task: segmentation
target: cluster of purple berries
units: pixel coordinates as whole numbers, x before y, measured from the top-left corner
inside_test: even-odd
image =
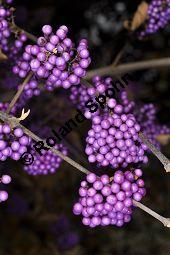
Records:
[[[77,48],[74,48],[74,45],[70,38],[67,37],[68,29],[65,25],[61,26],[54,34],[50,25],[46,25],[42,27],[42,32],[44,33],[43,37],[39,37],[36,45],[27,45],[24,53],[21,60],[16,64],[18,65],[13,68],[13,72],[17,74],[22,78],[25,78],[29,71],[33,71],[37,78],[42,79],[46,79],[46,89],[50,91],[57,87],[62,87],[66,89],[73,85],[76,85],[80,83],[80,79],[86,75],[86,70],[89,65],[91,61],[89,54],[87,42],[84,38],[81,40]]]
[[[1,111],[5,112],[8,108],[9,104],[8,102],[0,102],[0,111]],[[15,105],[11,110],[10,114],[11,113],[13,116],[16,112],[17,106]]]
[[[34,96],[39,96],[41,92],[38,86],[39,85],[37,80],[33,79],[31,80],[25,85],[24,90],[22,95],[22,99],[20,100],[27,99],[25,100],[32,98]]]
[[[99,94],[104,94],[105,92],[108,88],[112,79],[111,77],[104,78],[99,76],[94,76],[92,80],[92,85],[94,86],[89,86],[82,84],[79,85],[81,86],[72,86],[71,89],[71,93],[70,98],[73,103],[73,104],[77,105],[77,106],[79,109],[84,111],[86,108],[85,109],[85,104],[88,100],[93,99]]]
[[[22,48],[24,44],[27,40],[27,37],[25,33],[23,32],[19,34],[18,33],[17,37],[14,42],[8,50],[9,54],[9,58],[13,58],[14,60],[15,56],[19,56],[17,54],[19,53]]]
[[[5,124],[0,124],[0,161],[4,161],[9,157],[16,161],[19,160],[22,154],[27,151],[27,146],[28,146],[30,142],[30,138],[24,134],[21,128],[17,128],[13,129],[7,124],[3,123]]]
[[[109,99],[107,103],[112,111],[111,113],[108,112],[102,115],[97,115],[92,118],[92,128],[88,131],[88,135],[86,139],[87,144],[85,151],[88,156],[89,162],[93,163],[97,161],[99,164],[99,166],[108,166],[109,164],[115,168],[122,167],[124,168],[128,166],[128,164],[142,162],[147,164],[148,158],[143,154],[147,148],[141,141],[138,134],[140,130],[140,125],[136,121],[135,117],[131,114],[123,114],[123,106],[118,104],[115,99]]]
[[[13,43],[13,40],[9,40],[11,35],[11,29],[9,23],[10,22],[12,21],[13,9],[11,8],[9,8],[8,4],[10,4],[13,2],[9,0],[10,1],[5,1],[7,5],[8,6],[0,4],[0,46],[4,53],[8,54],[9,59],[10,58],[14,58],[19,52],[23,46],[27,39],[27,36],[22,32],[23,33],[18,33],[16,34],[16,38]]]
[[[140,123],[141,129],[142,131],[151,142],[159,149],[161,148],[160,144],[156,138],[158,135],[165,134],[170,134],[170,129],[169,127],[165,125],[161,125],[157,122],[157,118],[156,116],[157,110],[154,104],[144,104],[139,110],[139,111],[136,115],[136,117],[139,123]]]
[[[157,110],[154,104],[150,103],[151,104],[145,104],[140,107],[137,114],[136,113],[136,117],[139,123],[144,127],[146,127],[156,121],[156,116]]]
[[[8,51],[8,38],[10,37],[11,33],[10,28],[8,22],[8,20],[11,15],[11,11],[7,8],[5,8],[1,3],[0,5],[0,46],[3,51],[6,52]]]
[[[89,86],[82,84],[79,86],[72,86],[71,89],[71,93],[70,98],[74,105],[75,104],[81,111],[82,109],[85,113],[86,118],[91,119],[92,117],[102,113],[102,109],[98,109],[94,114],[89,112],[85,106],[85,103],[89,100],[93,100],[99,95],[105,95],[107,89],[111,88],[111,84],[113,81],[111,77],[104,78],[99,76],[94,76],[92,80],[92,82],[93,86]],[[120,93],[120,99],[123,111],[125,113],[132,113],[134,109],[135,104],[134,102],[129,100],[126,91],[124,91]],[[108,111],[108,105],[106,102],[106,108],[104,112]]]
[[[157,114],[157,109],[154,104],[144,104],[139,108],[136,106],[134,101],[129,101],[126,91],[124,91],[120,94],[121,102],[121,103],[124,107],[124,112],[127,113],[133,113],[135,117],[141,128],[141,130],[151,142],[153,144],[159,149],[161,148],[160,144],[156,138],[158,135],[165,134],[170,134],[170,129],[168,126],[164,125],[160,125],[158,122],[156,114]],[[149,148],[148,151],[150,151]]]
[[[126,91],[122,91],[120,94],[120,99],[121,103],[124,107],[124,113],[132,113],[134,111],[135,107],[135,103],[134,101],[130,101],[128,98],[127,92]]]
[[[8,185],[11,181],[11,177],[8,175],[2,175],[0,179],[0,184]],[[0,190],[0,202],[3,202],[7,200],[8,199],[8,195],[7,191],[3,190]]]
[[[59,156],[55,155],[52,151],[48,150],[49,151],[44,150],[43,153],[43,155],[41,156],[34,150],[36,149],[31,149],[31,153],[34,159],[33,163],[30,165],[28,165],[24,166],[24,169],[28,174],[33,175],[45,175],[51,173],[51,174],[55,173],[58,168],[59,168],[62,161],[62,160]],[[62,144],[58,144],[53,147],[63,153],[65,155],[67,155],[67,150]]]
[[[124,173],[120,170],[115,172],[112,181],[110,179],[108,175],[102,175],[101,177],[97,177],[94,173],[87,174],[86,181],[81,181],[81,186],[79,189],[79,193],[80,197],[78,203],[74,204],[73,211],[74,215],[82,215],[83,218],[82,221],[83,224],[92,228],[100,225],[102,226],[115,225],[118,227],[122,227],[125,223],[130,221],[131,219],[133,204],[133,200],[140,201],[146,193],[144,186],[144,181],[140,178],[142,175],[142,171],[139,169],[135,169],[134,172],[128,171]]]
[[[151,34],[155,33],[160,29],[165,27],[170,20],[170,0],[152,0],[148,8],[148,17],[146,25],[145,30],[142,30],[139,34],[139,38],[141,39]]]

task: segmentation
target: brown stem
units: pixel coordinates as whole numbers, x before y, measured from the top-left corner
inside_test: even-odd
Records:
[[[28,38],[32,41],[36,43],[37,41],[37,37],[28,32],[23,29],[19,27],[13,22],[9,22],[10,27],[12,32],[15,33],[24,33],[27,37]]]
[[[164,168],[166,172],[170,172],[170,160],[161,153],[162,152],[158,150],[149,140],[144,134],[140,132],[139,135],[139,136],[144,144],[148,145],[147,146],[152,152],[160,161],[164,166]]]
[[[87,72],[86,79],[91,79],[93,76],[98,75],[109,75],[111,76],[117,74],[121,74],[125,73],[129,71],[133,71],[140,70],[148,68],[158,68],[163,67],[170,66],[170,58],[163,58],[161,59],[147,60],[135,62],[133,63],[122,64],[115,67],[112,65],[111,65],[93,70]]]
[[[7,111],[5,111],[9,114],[11,110],[14,106],[18,100],[22,93],[26,84],[28,83],[31,78],[33,74],[33,72],[30,72],[26,78],[25,78],[24,82],[20,85],[18,90],[16,94],[14,96],[8,107]]]
[[[65,161],[80,171],[86,174],[88,174],[91,172],[85,168],[67,156],[66,156],[59,151],[47,145],[45,140],[43,140],[36,135],[18,122],[18,119],[5,113],[1,111],[0,112],[0,119],[3,121],[8,123],[14,127],[21,127],[25,134],[26,134],[34,140],[38,142],[39,141],[43,141],[45,146],[49,148],[54,154],[60,157]],[[133,201],[134,205],[138,207],[149,214],[157,219],[165,225],[163,226],[170,227],[170,220],[169,218],[165,218],[161,216],[139,202]]]
[[[160,215],[152,210],[141,203],[134,200],[133,199],[133,204],[149,214],[161,222],[162,222],[162,224],[166,227],[170,227],[170,218],[166,218]]]
[[[63,154],[58,150],[51,147],[47,145],[46,141],[42,139],[29,130],[18,122],[18,119],[3,112],[0,112],[0,119],[5,122],[8,122],[11,126],[16,127],[21,127],[25,134],[26,134],[30,137],[37,142],[42,141],[43,141],[45,146],[50,149],[53,153],[61,158],[65,161],[69,163],[71,165],[76,168],[80,171],[86,174],[90,173],[87,169],[82,166],[67,156],[66,156]]]
[[[112,64],[113,67],[116,67],[121,59],[127,46],[127,42],[116,56]]]

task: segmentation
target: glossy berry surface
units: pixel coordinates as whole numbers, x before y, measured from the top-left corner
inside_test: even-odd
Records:
[[[139,37],[141,39],[142,39],[149,35],[156,33],[159,30],[165,27],[170,21],[170,0],[152,0],[149,5],[148,10],[148,18],[145,25],[145,29],[141,31],[140,30]]]
[[[42,151],[43,155],[41,156],[37,153],[33,147],[32,148],[34,149],[31,149],[31,153],[34,158],[34,160],[32,164],[27,166],[24,166],[24,169],[28,174],[33,175],[39,175],[54,174],[59,167],[60,167],[62,160],[59,156],[55,155],[54,153],[49,150],[48,151],[44,150]],[[65,155],[67,155],[67,150],[62,144],[58,144],[53,147],[63,153]]]
[[[60,28],[53,33],[52,28],[49,24],[42,27],[43,36],[38,38],[36,45],[27,45],[24,53],[21,59],[13,69],[13,72],[19,75],[19,77],[24,78],[26,77],[29,71],[32,71],[38,79],[45,79],[46,83],[45,87],[48,91],[52,91],[55,87],[62,87],[66,89],[72,86],[80,83],[80,79],[86,75],[86,70],[89,65],[91,61],[89,54],[87,40],[84,39],[80,40],[78,47],[76,49],[71,39],[67,37],[68,32],[68,28],[64,25],[59,27]]]
[[[74,204],[73,209],[73,213],[76,215],[81,215],[83,224],[93,228],[99,226],[103,226],[114,225],[118,227],[122,227],[123,225],[131,220],[133,207],[133,200],[140,201],[146,193],[144,186],[144,181],[141,179],[142,173],[141,169],[136,169],[133,171],[127,171],[124,173],[120,170],[115,172],[111,180],[110,180],[109,176],[105,174],[100,177],[97,176],[93,173],[88,174],[85,181],[81,181],[81,186],[79,189],[79,200]]]

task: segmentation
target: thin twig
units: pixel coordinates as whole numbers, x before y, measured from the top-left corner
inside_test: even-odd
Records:
[[[0,111],[0,119],[5,122],[8,122],[11,126],[15,127],[19,127],[23,129],[24,133],[28,135],[30,137],[37,142],[42,141],[44,142],[44,146],[45,146],[50,149],[53,153],[61,158],[65,161],[69,163],[71,165],[76,168],[80,171],[86,174],[90,173],[87,169],[82,166],[67,156],[66,156],[63,154],[58,150],[51,147],[47,145],[46,141],[42,139],[36,135],[28,129],[19,123],[17,118],[16,118],[5,113]]]
[[[166,227],[170,227],[170,218],[166,218],[160,215],[152,210],[141,203],[134,200],[133,199],[133,204],[149,214],[161,222],[162,222],[162,224]]]
[[[93,76],[97,75],[106,76],[104,75],[109,75],[111,76],[117,74],[121,74],[125,73],[129,71],[133,71],[145,69],[150,68],[158,68],[163,67],[170,66],[170,58],[162,58],[160,59],[148,60],[140,61],[132,63],[122,64],[115,67],[112,66],[114,65],[111,65],[104,67],[92,70],[88,72],[85,78],[86,79],[88,80],[92,78]]]
[[[33,75],[33,71],[32,73],[31,71],[25,79],[24,82],[20,85],[18,90],[16,94],[14,96],[8,107],[7,111],[5,111],[9,114],[11,110],[14,106],[18,100],[22,93],[26,84],[27,84]]]
[[[85,168],[67,156],[66,156],[59,151],[47,145],[45,140],[43,140],[36,135],[18,122],[18,119],[5,113],[1,111],[0,112],[0,118],[1,120],[10,124],[14,127],[21,127],[25,134],[26,134],[34,140],[38,142],[39,141],[43,141],[45,146],[49,148],[54,154],[60,157],[65,161],[80,171],[86,174],[88,174],[91,172]],[[165,218],[158,214],[153,211],[139,202],[133,201],[134,205],[138,207],[149,214],[154,217],[161,222],[167,227],[170,227],[170,220],[169,218]]]
[[[139,135],[139,136],[144,144],[148,145],[147,146],[152,152],[160,161],[164,166],[164,168],[166,172],[170,172],[170,160],[162,153],[149,141],[150,140],[146,138],[144,134],[140,132]]]
[[[124,53],[127,46],[127,42],[116,56],[112,64],[113,67],[116,67],[121,59]]]
[[[10,27],[12,32],[15,33],[24,33],[27,37],[28,38],[32,41],[36,43],[37,41],[37,37],[28,32],[23,29],[19,27],[13,22],[9,22]]]

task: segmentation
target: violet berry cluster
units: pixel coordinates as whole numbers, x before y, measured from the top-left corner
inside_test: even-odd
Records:
[[[80,197],[77,203],[74,204],[73,211],[74,215],[82,215],[82,223],[87,226],[92,227],[114,225],[118,227],[122,227],[123,225],[131,220],[133,205],[133,200],[140,201],[144,195],[145,196],[146,192],[143,179],[141,179],[142,173],[141,169],[135,169],[133,172],[129,171],[123,172],[119,170],[114,173],[112,180],[111,181],[108,175],[102,175],[101,177],[97,177],[94,173],[87,174],[86,181],[81,181],[81,186],[79,189],[79,193]]]
[[[124,107],[124,112],[129,113],[133,113],[135,117],[141,128],[141,130],[151,142],[153,144],[159,149],[161,149],[161,147],[160,143],[157,139],[157,136],[163,134],[165,135],[170,133],[170,127],[166,125],[160,125],[157,118],[156,113],[157,115],[157,109],[155,105],[150,103],[151,104],[143,104],[139,107],[136,105],[134,101],[130,101],[128,98],[127,93],[128,92],[124,91],[120,93],[121,103]],[[148,153],[149,152],[151,150],[147,149]]]
[[[141,39],[151,34],[152,34],[156,33],[159,29],[164,28],[170,20],[170,0],[152,0],[148,8],[148,18],[146,22],[145,29],[139,32],[139,38]]]
[[[0,47],[4,53],[8,55],[9,58],[14,58],[19,52],[22,48],[24,44],[27,40],[27,37],[24,32],[16,32],[15,34],[15,38],[11,38],[12,30],[11,28],[12,24],[13,8],[10,8],[10,4],[14,1],[10,0],[4,1],[6,3],[4,4],[0,4]]]
[[[10,47],[8,51],[10,52],[8,54],[9,58],[14,59],[15,59],[15,62],[18,56],[17,54],[19,54],[19,53],[23,47],[27,40],[27,37],[25,33],[24,32],[17,34],[16,38],[17,37],[14,41],[14,42]]]
[[[8,175],[2,175],[0,178],[0,186],[3,185],[8,185],[11,181],[11,177]],[[0,203],[6,201],[8,198],[8,192],[2,189],[0,189]]]
[[[135,109],[135,103],[134,101],[130,101],[128,98],[127,92],[126,91],[122,91],[120,94],[120,99],[122,106],[123,104],[124,109],[124,113],[133,113]]]
[[[33,97],[34,96],[39,96],[41,92],[40,88],[38,86],[39,84],[37,80],[35,79],[31,79],[24,87],[23,93],[21,97],[21,101],[23,100],[27,100]]]
[[[4,5],[0,4],[0,46],[3,51],[6,52],[8,51],[8,38],[10,37],[11,33],[10,28],[8,22],[9,17],[11,16],[11,12],[10,9],[5,7]]]
[[[43,36],[38,38],[36,45],[27,45],[24,53],[21,59],[13,69],[13,72],[17,74],[22,78],[26,77],[29,71],[33,72],[37,78],[46,80],[46,90],[51,91],[57,87],[62,87],[66,89],[73,85],[76,85],[80,83],[80,79],[86,75],[86,70],[89,65],[91,61],[89,54],[87,42],[84,38],[79,43],[78,47],[76,49],[71,39],[67,37],[68,29],[65,25],[61,26],[54,34],[50,25],[46,25],[42,27]]]
[[[30,151],[34,159],[32,164],[30,165],[26,165],[25,164],[24,169],[28,174],[33,175],[42,175],[51,174],[55,173],[58,168],[60,167],[62,160],[59,156],[55,155],[51,150],[45,151],[47,150],[43,150],[43,155],[41,156],[34,150],[36,149],[31,149]],[[56,144],[54,147],[54,149],[56,149],[63,153],[65,155],[67,155],[67,149],[61,144]],[[31,146],[32,148],[32,143]]]
[[[157,115],[156,117],[157,110],[154,104],[145,104],[144,105],[140,107],[138,113],[137,111],[136,117],[139,123],[140,123],[141,129],[142,131],[151,142],[153,144],[159,149],[161,148],[160,144],[156,138],[159,135],[164,134],[168,134],[170,133],[170,129],[168,126],[164,125],[160,125],[157,120]]]
[[[113,81],[111,77],[102,78],[101,76],[95,75],[92,80],[92,85],[94,86],[89,86],[85,84],[81,84],[80,86],[72,86],[71,89],[71,93],[70,98],[74,105],[75,104],[81,111],[82,109],[85,113],[85,117],[89,119],[98,114],[100,114],[103,112],[101,110],[97,110],[94,114],[90,114],[89,111],[85,105],[88,100],[94,100],[97,96],[101,95],[105,95],[107,89],[112,88],[111,85]],[[122,91],[120,94],[120,98],[121,104],[123,107],[123,112],[126,113],[132,113],[134,110],[135,104],[134,102],[129,100],[126,91]],[[106,107],[107,109],[107,104]]]
[[[92,80],[92,85],[94,86],[89,86],[81,83],[80,86],[72,86],[71,89],[70,98],[73,103],[74,104],[81,110],[86,111],[85,104],[88,100],[93,99],[99,94],[104,94],[105,92],[108,88],[109,87],[112,80],[112,78],[110,77],[104,78],[100,76],[96,75],[97,76],[94,76]]]
[[[0,161],[4,161],[8,158],[12,158],[14,160],[19,160],[22,154],[27,151],[27,146],[28,146],[30,142],[30,138],[26,135],[24,134],[22,129],[20,128],[16,128],[12,129],[9,124],[3,123],[5,124],[0,124]]]
[[[8,108],[9,104],[8,102],[0,102],[0,111],[1,111],[5,112]],[[10,112],[13,116],[15,114],[17,109],[17,105],[13,106],[13,107]]]
[[[89,162],[93,163],[98,162],[100,166],[106,166],[110,165],[114,168],[122,167],[124,168],[128,166],[128,164],[142,162],[147,163],[148,159],[144,153],[147,148],[145,144],[142,143],[139,137],[140,126],[137,122],[133,114],[124,114],[122,105],[117,104],[116,100],[112,98],[108,100],[107,105],[111,110],[111,114],[109,111],[101,115],[97,115],[92,117],[92,128],[88,131],[88,135],[86,139],[86,143],[87,143],[85,151],[88,156]]]

